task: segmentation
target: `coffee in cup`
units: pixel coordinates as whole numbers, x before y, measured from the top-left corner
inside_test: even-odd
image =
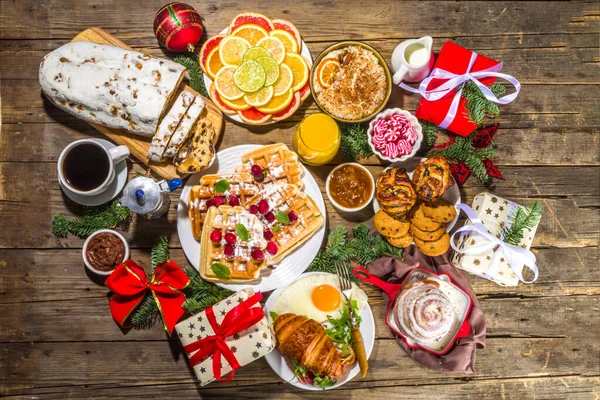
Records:
[[[72,143],[64,149],[59,158],[58,165],[58,175],[60,180],[63,185],[73,192],[87,196],[95,195],[105,191],[115,178],[115,164],[121,161],[130,154],[129,149],[125,146],[118,146],[107,150],[102,144],[94,140],[88,139],[84,139]]]

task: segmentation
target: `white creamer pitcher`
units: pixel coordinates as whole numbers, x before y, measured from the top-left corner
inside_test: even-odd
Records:
[[[394,73],[393,78],[393,83],[397,85],[403,81],[410,82],[420,82],[428,76],[432,69],[434,61],[432,46],[433,39],[429,35],[418,39],[414,39],[403,41],[394,49],[391,60]]]

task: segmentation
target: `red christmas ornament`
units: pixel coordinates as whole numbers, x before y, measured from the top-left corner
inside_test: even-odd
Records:
[[[160,44],[169,50],[178,52],[189,51],[194,51],[194,47],[198,42],[203,34],[202,19],[196,10],[191,6],[187,4],[178,2],[172,2],[162,7],[157,13],[154,22],[154,32]]]

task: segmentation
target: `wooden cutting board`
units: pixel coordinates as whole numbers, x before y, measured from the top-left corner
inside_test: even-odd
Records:
[[[94,123],[89,124],[102,133],[115,143],[127,146],[130,150],[131,154],[163,178],[170,179],[178,177],[182,178],[185,177],[178,173],[176,169],[172,163],[167,161],[159,164],[155,163],[149,163],[147,156],[151,142],[151,138],[145,138],[102,126]],[[205,118],[211,122],[215,130],[215,134],[213,138],[213,143],[216,144],[221,134],[223,126],[223,116],[220,110],[213,104],[211,100],[199,94],[190,87],[183,84],[181,90],[185,90],[202,97],[206,106],[199,119]],[[101,44],[107,44],[131,50],[131,48],[121,41],[105,31],[97,27],[93,27],[85,30],[76,36],[72,41],[89,41]]]

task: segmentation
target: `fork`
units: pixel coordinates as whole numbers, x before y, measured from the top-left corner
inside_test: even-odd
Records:
[[[351,334],[353,342],[353,346],[359,365],[362,378],[366,376],[368,369],[368,363],[365,351],[362,335],[356,323],[356,317],[352,308],[350,301],[344,292],[344,291],[352,289],[352,284],[350,278],[349,271],[347,267],[340,265],[336,265],[336,273],[338,277],[343,296],[349,311],[351,327]]]

